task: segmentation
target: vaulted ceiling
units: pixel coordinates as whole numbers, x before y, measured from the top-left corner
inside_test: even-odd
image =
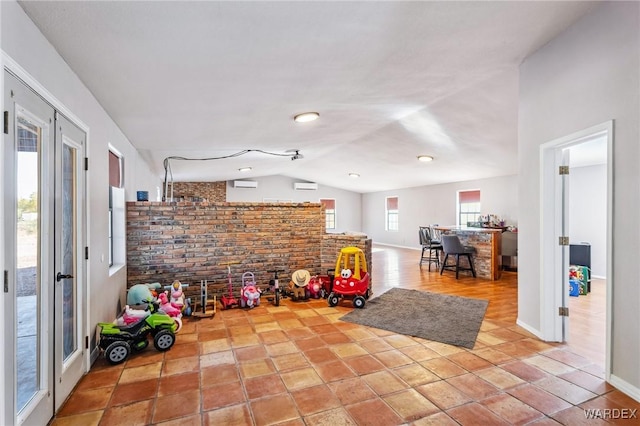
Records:
[[[305,157],[292,162],[289,156],[270,155],[255,151],[232,158],[209,161],[170,161],[170,168],[175,181],[213,181],[281,175],[360,192],[366,192],[517,174],[518,68],[521,62],[598,4],[578,1],[520,2],[501,1],[461,2],[334,2],[92,1],[88,2],[28,1],[19,3],[160,177],[164,178],[163,159],[175,156],[194,158],[223,157],[245,150],[261,150],[282,155],[295,148]],[[294,123],[293,116],[304,111],[318,111],[320,119],[306,123]],[[417,155],[433,155],[433,162],[417,162]],[[348,178],[348,172],[359,173],[360,179]],[[248,173],[237,171],[242,167],[253,167]]]

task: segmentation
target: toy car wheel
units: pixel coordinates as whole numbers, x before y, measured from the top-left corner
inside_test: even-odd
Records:
[[[365,298],[362,296],[356,296],[353,300],[353,306],[356,308],[360,309],[364,307],[365,305]]]
[[[154,344],[155,348],[159,351],[167,351],[172,347],[175,342],[175,337],[174,333],[169,330],[160,330],[154,337]]]
[[[339,298],[336,294],[332,293],[330,293],[327,299],[329,306],[333,307],[337,306],[339,302]]]
[[[111,365],[115,365],[121,363],[127,359],[131,352],[131,349],[128,343],[124,341],[115,341],[108,346],[105,350],[105,357]]]
[[[370,288],[369,290],[368,288],[365,294],[364,298],[367,300],[370,298],[371,294]]]

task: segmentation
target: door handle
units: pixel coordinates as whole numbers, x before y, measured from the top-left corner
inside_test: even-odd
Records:
[[[61,274],[59,271],[56,276],[56,281],[59,282],[63,279],[69,279],[74,278],[73,275],[67,274]]]

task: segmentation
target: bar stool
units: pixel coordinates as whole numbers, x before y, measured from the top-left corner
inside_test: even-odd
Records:
[[[431,235],[431,229],[428,227],[419,227],[419,240],[422,247],[422,252],[420,261],[420,265],[422,265],[423,261],[427,261],[429,266],[429,272],[432,265],[430,264],[435,263],[437,270],[440,265],[440,258],[439,253],[443,248],[439,241],[434,240]],[[428,254],[425,258],[425,251]]]
[[[445,256],[440,268],[440,275],[442,275],[444,269],[455,270],[457,280],[459,277],[459,271],[463,271],[467,270],[471,271],[475,279],[476,275],[473,263],[472,255],[475,251],[475,248],[467,246],[463,246],[458,236],[456,235],[442,235],[442,245]],[[469,267],[460,267],[460,258],[462,255],[468,259]],[[455,265],[446,265],[449,255],[455,256],[456,261]]]

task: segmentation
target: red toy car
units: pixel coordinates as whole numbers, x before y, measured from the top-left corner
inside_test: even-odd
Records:
[[[367,268],[366,259],[362,250],[356,247],[346,247],[341,249],[336,264],[333,287],[331,292],[328,297],[328,304],[332,307],[337,305],[342,297],[352,299],[353,306],[357,308],[363,308],[366,300],[370,297],[371,293],[370,284],[370,278]]]

